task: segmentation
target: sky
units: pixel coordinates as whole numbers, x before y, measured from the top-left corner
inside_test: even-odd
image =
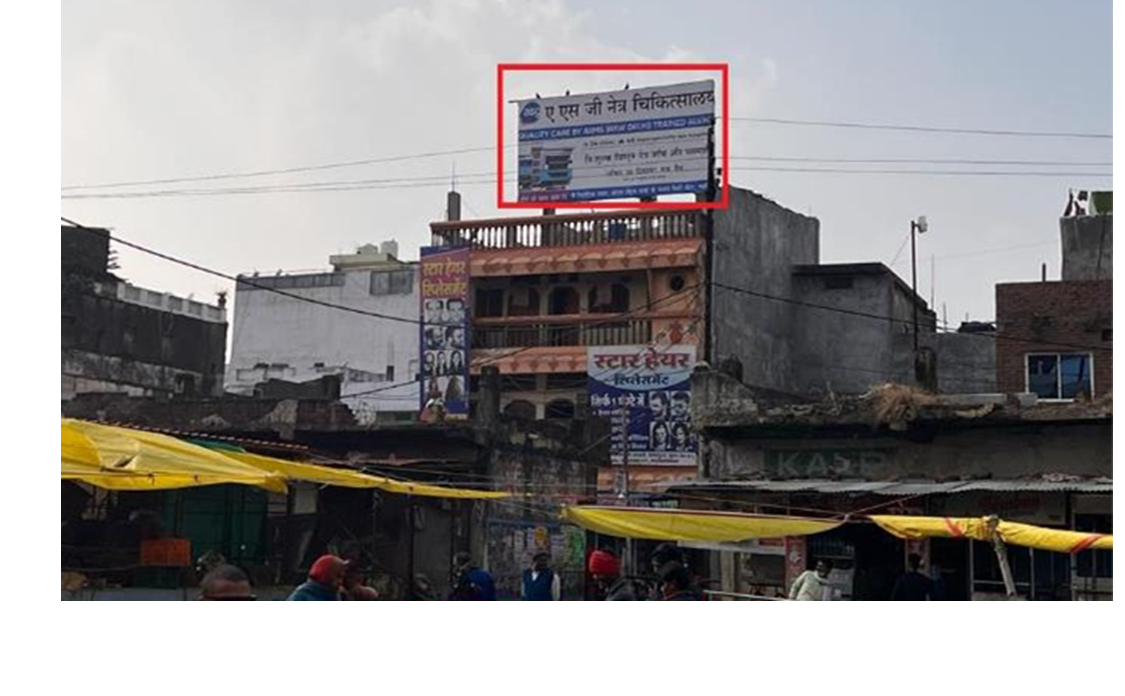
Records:
[[[1112,5],[1104,0],[1073,4],[1040,0],[913,2],[866,0],[667,2],[648,0],[460,0],[415,2],[262,0],[178,2],[65,0],[62,27],[62,186],[225,174],[482,148],[478,151],[266,177],[82,191],[64,188],[61,213],[84,224],[109,227],[122,237],[227,273],[326,268],[329,255],[394,238],[407,259],[429,240],[429,222],[443,218],[449,177],[458,172],[466,217],[497,217],[493,186],[480,183],[494,168],[495,64],[499,62],[729,62],[732,116],[984,129],[1112,133]],[[930,230],[919,239],[919,289],[954,326],[963,318],[992,319],[995,283],[1038,279],[1044,261],[1051,279],[1060,275],[1059,221],[1070,188],[1111,189],[1111,140],[980,136],[732,122],[729,147],[736,157],[803,158],[798,161],[732,160],[731,181],[821,221],[821,262],[883,261],[910,280],[909,249],[903,246],[913,218],[926,214]],[[230,283],[122,247],[119,274],[137,284],[210,301]],[[345,191],[184,195],[183,190],[380,179],[422,179],[406,187]],[[1061,172],[1067,176],[987,176],[771,171],[753,167]],[[987,166],[808,162],[804,158],[1028,160],[1087,164]],[[553,94],[605,88],[604,78],[562,75],[513,85],[514,90]],[[177,195],[123,198],[66,198],[76,194],[173,190]],[[665,76],[620,75],[636,87]]]

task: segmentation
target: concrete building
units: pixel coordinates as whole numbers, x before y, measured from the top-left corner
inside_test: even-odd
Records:
[[[106,230],[62,226],[62,398],[64,402],[81,394],[110,392],[164,398],[220,394],[227,327],[224,304],[214,305],[132,285],[110,273],[110,240]]]
[[[331,272],[241,276],[236,288],[230,360],[226,372],[226,388],[233,393],[252,394],[260,384],[273,380],[305,382],[332,375],[339,379],[341,398],[350,405],[361,423],[414,419],[419,409],[419,390],[413,380],[418,373],[419,327],[413,320],[420,315],[416,263],[400,261],[396,242],[385,242],[379,247],[364,245],[353,254],[330,256]],[[395,321],[359,312],[408,318],[413,321]],[[311,299],[322,304],[299,300],[292,296]],[[352,308],[358,312],[341,311],[338,306]]]
[[[1009,520],[1056,528],[1103,532],[1112,530],[1112,401],[1107,397],[1088,403],[1042,403],[1032,395],[932,395],[898,386],[879,389],[863,397],[845,396],[804,404],[770,403],[727,372],[699,369],[693,379],[693,422],[708,444],[707,467],[696,481],[677,483],[669,491],[682,496],[681,506],[779,514],[822,515],[867,512],[888,514],[978,517],[993,514]],[[808,563],[824,557],[835,561],[837,577],[852,599],[886,599],[910,552],[921,553],[938,570],[951,599],[991,598],[1002,593],[999,569],[990,545],[955,538],[908,544],[870,525],[855,523],[821,535],[768,543],[704,545],[712,551],[712,577],[722,577],[726,591],[783,592],[790,582],[783,556],[796,548]],[[1110,553],[1085,551],[1070,556],[1013,547],[1008,550],[1019,594],[1026,599],[1103,599],[1112,595],[1112,566]]]
[[[453,219],[431,224],[434,246],[470,245],[473,313],[471,364],[476,375],[484,364],[500,367],[505,412],[530,419],[570,419],[589,394],[587,352],[591,347],[628,346],[640,353],[694,345],[700,362],[737,358],[744,367],[743,380],[759,389],[798,395],[860,392],[885,381],[914,381],[915,364],[912,319],[918,306],[921,347],[929,349],[938,390],[991,391],[995,388],[993,341],[936,332],[935,313],[883,264],[819,264],[819,221],[788,209],[752,191],[731,188],[729,209],[711,212],[671,210],[552,215],[461,221],[455,193],[449,206]],[[694,466],[630,467],[630,476],[645,484],[693,475]]]
[[[1065,400],[1096,397],[1112,393],[1112,215],[1060,219],[1063,280],[998,284],[996,288],[997,338],[996,344],[998,385],[1001,390],[1034,392],[1044,400]]]

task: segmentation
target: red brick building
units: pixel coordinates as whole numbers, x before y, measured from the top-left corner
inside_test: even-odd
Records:
[[[997,386],[999,392],[1034,392],[1042,399],[1075,399],[1081,392],[1095,398],[1112,392],[1112,279],[1013,283],[997,284],[996,291],[997,339],[996,344]]]

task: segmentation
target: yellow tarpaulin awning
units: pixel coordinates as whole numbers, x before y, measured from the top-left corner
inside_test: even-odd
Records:
[[[351,470],[286,460],[244,452],[226,452],[227,456],[264,471],[279,473],[289,479],[308,481],[328,485],[356,488],[373,488],[395,493],[431,497],[470,499],[494,499],[510,497],[508,493],[502,492],[464,489],[396,480]]]
[[[287,490],[284,477],[249,466],[215,451],[165,435],[63,418],[61,451],[62,478],[83,481],[99,487],[117,490],[153,490],[221,484],[251,485],[279,492]]]
[[[562,516],[565,520],[589,530],[608,535],[629,538],[672,541],[719,541],[732,542],[763,538],[779,538],[789,536],[803,536],[825,532],[842,525],[841,521],[806,518],[781,517],[706,511],[586,506],[568,506],[563,509]]]
[[[1047,528],[1026,524],[1000,520],[997,525],[997,531],[1002,541],[1006,544],[1062,553],[1076,553],[1087,549],[1112,550],[1112,535]],[[964,538],[986,541],[990,539],[986,518],[956,518],[877,515],[870,518],[889,533],[901,538],[917,539],[929,537]]]

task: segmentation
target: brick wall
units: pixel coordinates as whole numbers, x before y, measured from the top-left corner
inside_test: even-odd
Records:
[[[1025,368],[1025,354],[1041,352],[1068,353],[1092,353],[1094,365],[1094,396],[1101,396],[1112,392],[1112,345],[1111,336],[1102,334],[1112,329],[1112,280],[1096,280],[1092,281],[1062,281],[1000,284],[996,285],[997,342],[996,347],[997,389],[1004,392],[1024,391],[1026,387]]]

